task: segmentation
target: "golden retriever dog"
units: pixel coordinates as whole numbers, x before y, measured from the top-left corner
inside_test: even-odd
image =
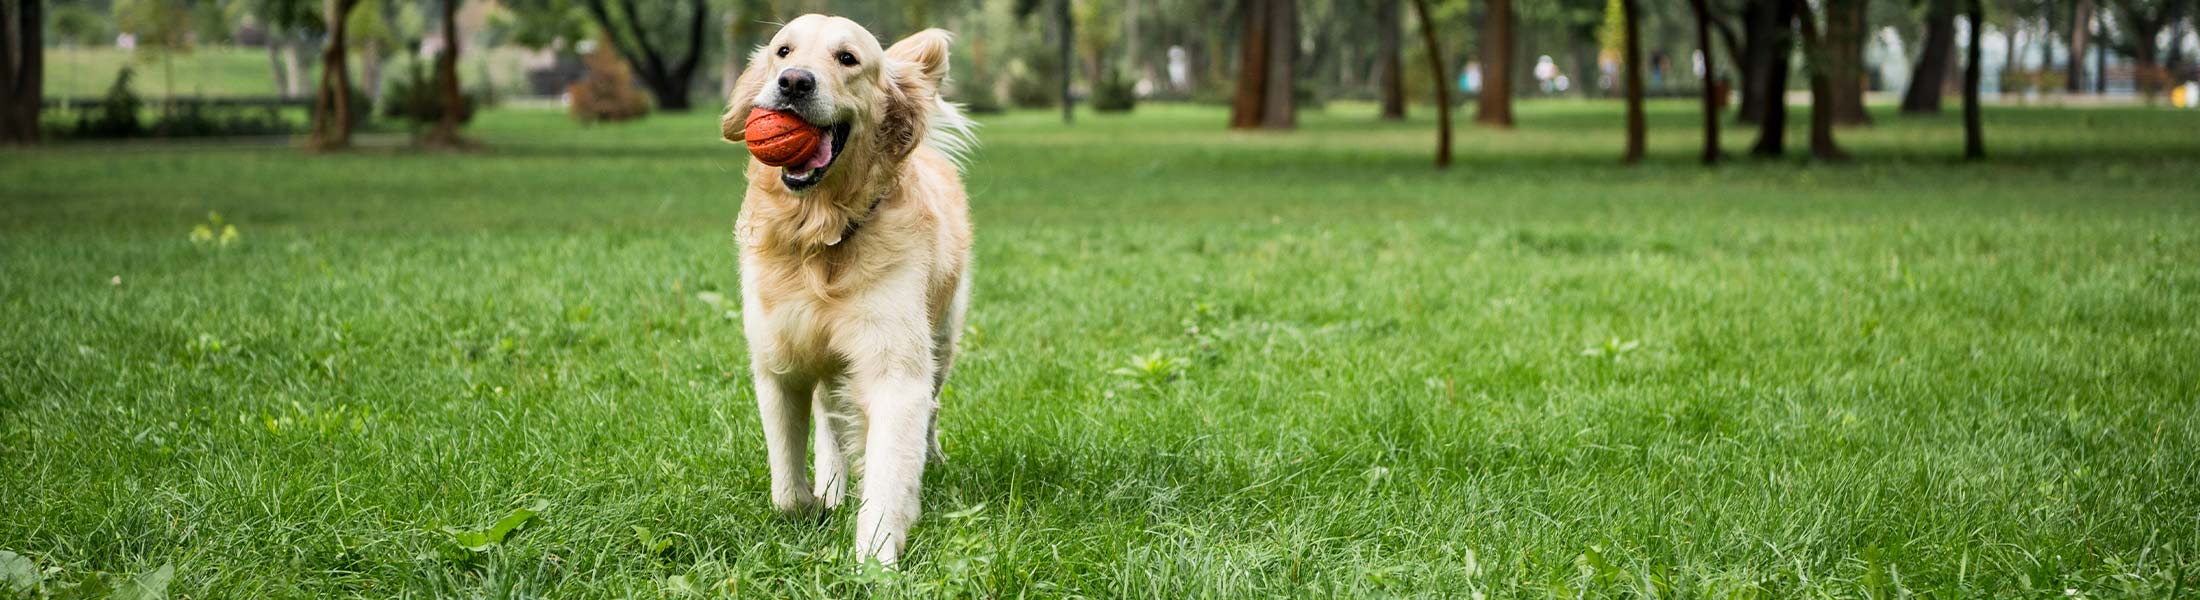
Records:
[[[811,157],[788,167],[770,167],[752,158],[746,166],[747,188],[737,225],[745,327],[769,463],[771,496],[777,509],[794,516],[837,508],[847,491],[851,456],[862,476],[855,537],[856,559],[895,563],[906,547],[908,530],[919,515],[921,477],[928,458],[940,458],[935,429],[939,392],[952,363],[970,292],[969,266],[972,236],[959,162],[970,141],[971,122],[939,96],[948,68],[949,34],[937,28],[916,33],[886,49],[864,28],[845,18],[806,14],[786,24],[753,55],[737,83],[722,123],[724,139],[741,142],[746,118],[755,107],[786,111],[829,132]],[[815,432],[815,479],[804,473],[805,442]]]

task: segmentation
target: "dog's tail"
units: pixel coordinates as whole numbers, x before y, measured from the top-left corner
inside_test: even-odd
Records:
[[[924,143],[945,155],[960,170],[965,169],[970,154],[977,144],[975,133],[978,124],[967,116],[959,106],[942,98],[936,100],[927,119],[929,126]]]

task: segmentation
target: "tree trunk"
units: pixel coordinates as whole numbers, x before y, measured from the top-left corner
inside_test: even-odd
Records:
[[[1295,127],[1297,54],[1299,33],[1297,19],[1296,0],[1271,0],[1272,6],[1268,14],[1271,20],[1269,27],[1269,72],[1266,78],[1267,91],[1264,95],[1265,105],[1262,112],[1262,127],[1270,129],[1290,129]]]
[[[1954,23],[1957,9],[1956,0],[1929,0],[1928,11],[1925,17],[1925,35],[1922,49],[1912,71],[1909,83],[1902,102],[1901,111],[1907,114],[1937,114],[1941,111],[1943,94],[1953,56],[1955,37]]]
[[[1969,0],[1967,15],[1970,29],[1967,53],[1967,66],[1964,76],[1963,104],[1965,127],[1965,158],[1975,160],[1985,158],[1979,102],[1983,66],[1982,61],[1983,0]]]
[[[1512,72],[1515,34],[1511,0],[1488,0],[1485,6],[1484,25],[1480,42],[1482,67],[1481,84],[1477,99],[1476,121],[1482,124],[1510,129],[1515,123],[1511,100]]]
[[[1231,127],[1240,129],[1261,128],[1290,128],[1295,126],[1295,101],[1294,88],[1296,40],[1296,9],[1294,0],[1244,0],[1241,12],[1243,29],[1240,38],[1240,64],[1231,117]]]
[[[1870,33],[1866,18],[1868,0],[1824,0],[1826,18],[1822,42],[1827,78],[1831,91],[1831,111],[1836,125],[1869,125],[1871,121],[1864,99],[1866,80],[1863,52]]]
[[[39,121],[43,98],[43,0],[6,0],[0,8],[0,144],[34,144],[40,140]]]
[[[727,8],[724,12],[721,33],[726,50],[724,59],[721,63],[721,97],[730,100],[742,69],[746,49],[739,31],[743,13],[739,6]]]
[[[1758,135],[1751,154],[1763,157],[1777,157],[1783,155],[1787,115],[1786,90],[1791,69],[1789,63],[1793,45],[1792,35],[1796,4],[1785,0],[1757,0],[1753,5],[1752,25],[1761,29],[1760,41],[1752,44],[1751,58],[1750,93],[1757,96],[1759,114],[1756,121],[1759,126]]]
[[[1793,50],[1791,4],[1786,0],[1751,0],[1744,6],[1744,52],[1742,94],[1738,115],[1739,122],[1763,124],[1767,117],[1777,116],[1784,125],[1784,100]],[[1764,129],[1775,134],[1770,139],[1776,149],[1781,139],[1781,133]],[[1760,135],[1760,148],[1766,139]]]
[[[465,108],[459,80],[458,67],[461,49],[458,36],[457,9],[462,0],[441,0],[442,51],[437,55],[435,80],[441,100],[442,110],[438,121],[423,141],[429,146],[450,147],[462,147],[468,144],[459,135],[462,114]]]
[[[1641,161],[1645,154],[1646,132],[1643,110],[1642,58],[1640,46],[1638,0],[1621,0],[1623,31],[1623,65],[1626,84],[1626,141],[1622,159],[1623,164],[1634,164]]]
[[[1060,77],[1059,88],[1062,121],[1066,124],[1073,122],[1074,100],[1072,94],[1072,86],[1074,67],[1075,24],[1071,12],[1070,0],[1056,0],[1056,15],[1058,38],[1058,59],[1060,63]]]
[[[1237,129],[1258,128],[1262,122],[1261,113],[1265,107],[1266,79],[1269,72],[1269,18],[1267,14],[1271,8],[1267,0],[1242,0],[1240,9],[1241,29],[1239,37],[1239,69],[1233,98],[1230,127]]]
[[[1736,66],[1734,73],[1738,76],[1747,76],[1738,68],[1745,63],[1745,51],[1742,39],[1728,22],[1715,12],[1710,12],[1705,15],[1706,22],[1724,45],[1730,61]],[[1713,8],[1707,5],[1707,9]]]
[[[1813,159],[1830,162],[1844,161],[1849,157],[1837,147],[1833,135],[1833,128],[1835,113],[1833,109],[1835,89],[1828,63],[1827,48],[1820,36],[1814,15],[1804,0],[1793,0],[1792,4],[1796,19],[1797,29],[1801,33],[1808,71],[1812,102],[1810,130],[1810,148]]]
[[[311,69],[307,66],[313,61],[312,49],[307,43],[307,39],[302,32],[294,32],[284,43],[286,51],[284,68],[289,75],[285,97],[290,98],[303,97],[307,92],[307,74]]]
[[[382,101],[382,76],[384,60],[379,43],[371,43],[361,48],[361,86],[368,97],[370,106],[361,108],[371,111],[373,106],[379,106]]]
[[[684,54],[676,60],[668,61],[648,36],[648,31],[640,25],[641,18],[633,0],[620,0],[621,10],[627,18],[614,19],[605,0],[586,0],[585,5],[589,14],[606,33],[605,37],[655,98],[658,109],[668,112],[684,112],[692,108],[690,93],[694,73],[699,65],[702,48],[705,44],[709,10],[704,0],[689,0],[686,21],[688,27],[686,32],[687,44]]]
[[[1697,29],[1696,33],[1697,43],[1703,56],[1705,77],[1702,86],[1702,103],[1704,142],[1700,161],[1706,165],[1715,165],[1721,157],[1720,145],[1717,71],[1711,35],[1712,19],[1706,0],[1689,0],[1696,20]]]
[[[2070,25],[2070,38],[2066,71],[2066,91],[2072,93],[2082,92],[2085,88],[2084,82],[2086,71],[2084,65],[2086,52],[2090,41],[2091,25],[2095,8],[2094,0],[2077,0],[2072,6]]]
[[[348,147],[352,120],[350,101],[350,84],[346,56],[348,17],[358,0],[326,0],[328,35],[321,63],[322,72],[308,146],[317,150],[336,150]]]
[[[290,93],[289,72],[286,70],[284,44],[280,41],[284,36],[280,33],[270,30],[266,41],[271,71],[275,86],[274,92],[277,97],[282,98],[292,97]]]
[[[1447,168],[1452,160],[1452,138],[1448,73],[1432,19],[1427,0],[1414,0],[1416,13],[1420,26],[1432,78],[1438,118],[1438,142],[1435,159],[1435,166],[1440,169]]]
[[[1377,80],[1381,102],[1381,118],[1385,120],[1403,120],[1406,115],[1406,100],[1402,81],[1401,20],[1400,0],[1380,0],[1376,12],[1378,43]],[[1437,54],[1435,64],[1440,67],[1442,62],[1441,54]],[[1417,3],[1416,11],[1425,15],[1425,9]],[[1430,52],[1438,52],[1437,48],[1431,47]]]

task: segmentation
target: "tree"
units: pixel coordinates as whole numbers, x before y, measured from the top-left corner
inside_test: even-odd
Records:
[[[1926,0],[1925,29],[1923,47],[1915,64],[1901,106],[1902,113],[1911,114],[1938,114],[1941,109],[1943,91],[1953,59],[1955,39],[1955,19],[1958,0]]]
[[[43,99],[43,0],[0,0],[0,144],[32,144],[39,140],[39,116]]]
[[[324,45],[320,83],[314,109],[308,147],[317,150],[336,150],[348,147],[352,126],[351,85],[346,54],[349,16],[359,0],[327,0],[324,22],[328,24],[328,38]]]
[[[1641,52],[1638,0],[1620,0],[1623,25],[1623,66],[1626,83],[1626,142],[1622,163],[1631,164],[1639,162],[1644,156],[1646,140],[1646,128],[1643,111],[1642,57]]]
[[[1295,86],[1298,27],[1295,0],[1244,0],[1241,4],[1240,62],[1236,88],[1232,103],[1231,128],[1289,129],[1295,126]]]
[[[162,62],[164,95],[172,102],[174,98],[173,56],[189,52],[192,46],[191,7],[186,0],[123,0],[113,5],[118,27],[137,36],[137,53],[142,57],[156,57]]]
[[[1965,127],[1965,158],[1972,160],[1984,159],[1984,154],[1979,99],[1983,67],[1982,60],[1983,0],[1969,0],[1968,15],[1969,29],[1963,104]]]
[[[1414,0],[1415,9],[1427,54],[1427,58],[1434,84],[1433,88],[1438,116],[1438,143],[1434,165],[1439,169],[1448,168],[1452,157],[1452,138],[1448,73],[1443,58],[1433,19],[1427,0]]]
[[[1511,86],[1513,78],[1515,30],[1517,20],[1512,9],[1512,0],[1488,0],[1484,7],[1484,26],[1480,35],[1481,84],[1477,99],[1476,121],[1481,124],[1510,129],[1515,124],[1511,99]]]
[[[2165,26],[2180,18],[2185,0],[2114,0],[2116,22],[2124,25],[2126,45],[2125,53],[2133,58],[2136,65],[2136,79],[2140,91],[2151,99],[2158,94],[2169,81],[2159,59],[2160,49],[2156,42]]]
[[[706,40],[706,23],[710,14],[705,0],[618,0],[615,7],[607,0],[584,0],[583,5],[591,19],[600,27],[618,55],[624,59],[656,100],[659,110],[681,112],[692,109],[690,91]],[[508,5],[531,12],[556,11],[562,3],[553,0],[514,0]],[[676,56],[668,57],[667,41],[686,40]]]
[[[1793,25],[1796,4],[1789,0],[1752,0],[1746,9],[1747,58],[1743,109],[1745,123],[1753,100],[1757,113],[1755,121],[1759,126],[1758,135],[1750,153],[1763,157],[1777,157],[1783,154],[1787,115],[1786,90],[1790,73],[1789,63],[1793,48]]]
[[[1835,89],[1831,79],[1835,71],[1830,67],[1825,44],[1819,33],[1815,17],[1804,0],[1792,0],[1797,30],[1801,33],[1808,69],[1812,104],[1810,130],[1810,151],[1814,159],[1831,162],[1844,161],[1849,157],[1835,145],[1832,126],[1835,119],[1834,100]]]
[[[462,115],[465,111],[465,102],[461,90],[457,65],[461,49],[458,37],[457,9],[463,0],[440,0],[441,10],[440,24],[442,41],[441,48],[436,57],[435,83],[442,98],[440,118],[421,141],[426,145],[435,147],[456,148],[471,145],[458,132]]]
[[[1696,19],[1696,36],[1697,44],[1703,57],[1705,78],[1702,91],[1702,103],[1704,140],[1701,162],[1706,165],[1715,165],[1721,158],[1719,131],[1719,90],[1714,84],[1717,80],[1716,54],[1712,47],[1711,34],[1713,19],[1706,0],[1689,0]]]
[[[1868,0],[1822,0],[1825,17],[1821,46],[1827,82],[1830,89],[1829,106],[1833,122],[1840,125],[1863,125],[1871,123],[1871,119],[1863,99],[1866,74],[1864,69],[1863,52],[1871,30],[1866,21]]]
[[[770,19],[773,13],[770,0],[736,0],[725,12],[724,34],[726,50],[721,79],[721,96],[730,97],[739,75],[751,50],[764,41],[766,19]]]
[[[2094,18],[2095,0],[2076,0],[2071,6],[2070,37],[2066,70],[2066,92],[2077,93],[2083,91],[2086,71],[2084,67],[2085,56],[2090,40],[2091,24]]]
[[[1406,115],[1406,103],[1402,69],[1400,0],[1376,0],[1375,19],[1378,45],[1377,82],[1381,104],[1381,118],[1388,120],[1403,120]],[[1433,64],[1441,70],[1442,64],[1439,48],[1430,40],[1429,52],[1437,61]],[[1444,95],[1441,89],[1447,86],[1443,73],[1438,72],[1436,81],[1440,96]],[[1425,24],[1429,21],[1428,10],[1417,4],[1416,10]],[[1431,27],[1424,30],[1425,35],[1433,31]],[[1445,137],[1449,139],[1447,125]]]
[[[1743,123],[1756,123],[1762,126],[1754,154],[1778,156],[1783,136],[1786,113],[1785,96],[1794,44],[1792,32],[1793,6],[1788,0],[1747,0],[1743,7],[1742,18],[1744,29],[1744,58],[1739,64],[1742,75],[1742,95],[1737,117]]]
[[[270,65],[278,95],[285,98],[303,96],[305,83],[304,64],[309,58],[304,40],[323,32],[324,25],[319,14],[320,9],[313,0],[252,0],[246,9],[266,28]]]
[[[1074,98],[1072,91],[1076,63],[1074,59],[1076,40],[1075,20],[1072,11],[1071,0],[1053,0],[1050,4],[1054,26],[1056,58],[1059,69],[1058,94],[1061,117],[1065,125],[1074,121]],[[1017,0],[1015,12],[1019,19],[1027,18],[1038,11],[1043,0]]]
[[[1054,13],[1056,21],[1057,43],[1058,58],[1061,70],[1059,85],[1060,102],[1062,119],[1065,125],[1074,121],[1074,98],[1072,94],[1072,87],[1074,68],[1074,50],[1076,30],[1072,13],[1071,0],[1057,0]]]

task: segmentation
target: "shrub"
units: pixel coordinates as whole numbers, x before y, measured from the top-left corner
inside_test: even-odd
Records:
[[[264,135],[276,135],[291,132],[291,126],[275,108],[233,110],[225,114],[202,103],[190,102],[180,104],[156,121],[149,134],[154,137],[198,137]]]
[[[116,79],[103,97],[97,109],[80,117],[76,129],[76,135],[80,137],[107,138],[118,138],[133,137],[143,132],[138,113],[143,102],[131,88],[131,80],[134,74],[132,68],[124,67],[117,73]]]
[[[1099,82],[1094,86],[1092,103],[1094,110],[1102,112],[1128,112],[1134,109],[1137,101],[1134,83],[1125,79],[1119,68],[1109,67],[1103,73]]]
[[[433,124],[440,121],[446,110],[445,99],[431,70],[423,68],[422,61],[414,61],[403,77],[392,78],[388,85],[382,112],[383,116],[405,120],[422,125]],[[480,90],[462,90],[458,117],[461,123],[469,123],[483,100]]]
[[[1055,56],[1044,48],[1040,48],[1035,51],[1026,53],[1011,70],[1009,77],[1008,93],[1010,102],[1018,108],[1043,108],[1057,105],[1059,98],[1059,84],[1062,68]]]
[[[595,49],[583,57],[588,73],[580,80],[567,87],[570,115],[582,123],[629,120],[645,115],[649,109],[648,97],[633,85],[633,77],[628,67],[614,52],[610,42],[598,42]]]
[[[1003,108],[998,95],[994,79],[987,73],[973,76],[955,78],[949,99],[961,103],[968,112],[975,114],[990,114],[1002,112]]]

